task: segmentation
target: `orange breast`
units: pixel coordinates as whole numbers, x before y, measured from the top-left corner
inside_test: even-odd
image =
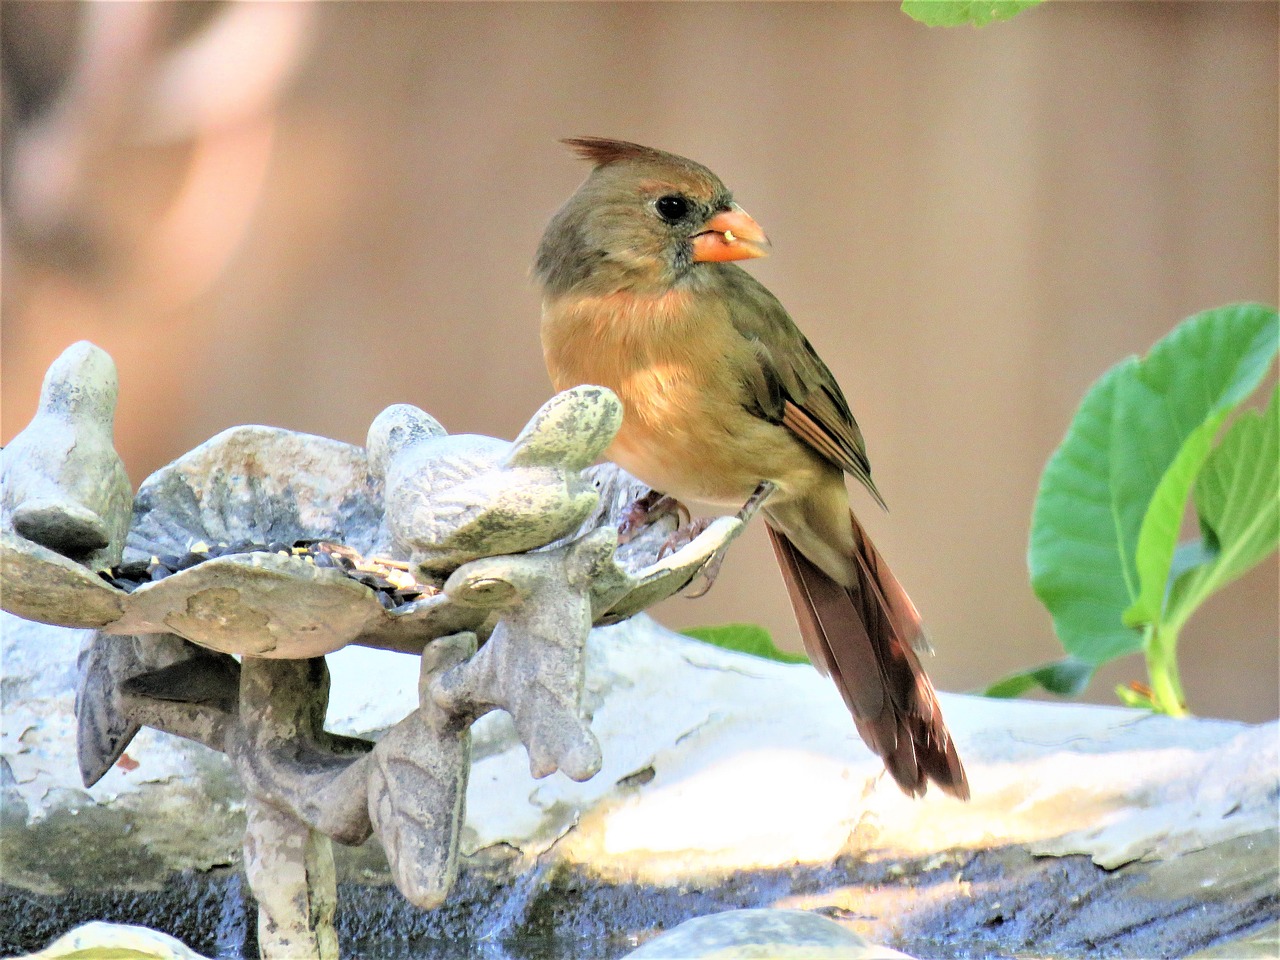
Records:
[[[624,424],[606,455],[650,486],[678,497],[741,504],[762,478],[779,479],[797,458],[797,443],[786,430],[752,416],[745,410],[741,379],[733,373],[746,346],[733,329],[726,312],[716,304],[694,304],[687,293],[675,292],[654,298],[623,294],[544,304],[542,335],[547,367],[557,390],[588,382],[613,389],[624,405]],[[810,458],[801,453],[799,459],[806,467]]]

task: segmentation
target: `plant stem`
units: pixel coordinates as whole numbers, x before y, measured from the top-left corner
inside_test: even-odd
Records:
[[[1148,624],[1144,641],[1144,646],[1152,695],[1151,699],[1155,710],[1166,715],[1180,717],[1188,715],[1180,680],[1176,658],[1177,628],[1169,624]]]

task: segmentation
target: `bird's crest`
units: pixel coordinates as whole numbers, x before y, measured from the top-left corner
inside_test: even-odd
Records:
[[[662,151],[631,142],[597,137],[564,138],[561,142],[569,146],[579,156],[600,166],[605,166],[620,161],[637,159],[642,160],[668,160],[670,155]]]

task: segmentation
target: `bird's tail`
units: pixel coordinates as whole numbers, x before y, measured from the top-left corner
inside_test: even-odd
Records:
[[[856,582],[851,588],[839,584],[807,559],[784,533],[767,526],[810,659],[835,682],[865,743],[882,758],[888,771],[904,792],[915,797],[925,794],[928,779],[956,798],[969,799],[969,789],[965,772],[940,711],[933,687],[912,646],[923,643],[921,620],[909,598],[856,519],[851,516],[855,543],[854,562]]]

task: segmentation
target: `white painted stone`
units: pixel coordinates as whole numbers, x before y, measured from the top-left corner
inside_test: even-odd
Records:
[[[649,941],[626,956],[625,960],[912,960],[906,954],[871,943],[832,920],[800,910],[743,909],[723,912],[689,920]]]
[[[95,921],[79,927],[58,938],[44,949],[29,955],[22,960],[130,960],[206,960],[178,940],[163,933],[138,926]]]
[[[536,781],[507,715],[495,712],[477,722],[462,852],[509,843],[530,863],[540,854],[581,866],[600,879],[665,884],[710,882],[730,871],[828,863],[841,855],[902,861],[955,849],[1019,846],[1040,854],[1084,853],[1108,869],[1138,858],[1155,861],[1275,828],[1280,782],[1277,722],[1254,726],[1209,720],[1161,718],[1122,708],[1002,701],[943,694],[943,706],[968,768],[974,799],[966,804],[935,792],[911,802],[882,774],[879,761],[860,743],[835,691],[808,666],[782,665],[721,651],[665,631],[643,616],[593,633],[588,648],[586,705],[604,757],[600,774],[579,784],[560,774]],[[24,803],[33,822],[78,804],[142,811],[129,840],[159,853],[171,867],[209,865],[235,856],[240,836],[234,830],[200,829],[171,811],[227,807],[226,759],[200,746],[144,730],[128,749],[137,769],[114,768],[87,794],[77,781],[72,718],[72,665],[83,632],[31,624],[6,616],[0,619],[5,670],[2,751],[14,775],[9,794]],[[329,726],[341,733],[387,730],[414,707],[419,662],[403,654],[350,647],[328,657],[333,681]]]
[[[476,728],[478,748],[469,791],[464,852],[504,842],[537,856],[567,833],[556,854],[614,876],[661,882],[715,871],[828,862],[844,851],[892,850],[902,855],[1016,843],[1042,855],[1086,854],[1108,869],[1136,859],[1160,859],[1273,827],[1278,786],[1277,723],[1250,726],[1222,721],[1170,719],[1123,708],[997,700],[942,694],[943,707],[969,771],[974,797],[967,805],[937,792],[912,802],[884,776],[879,760],[860,742],[835,691],[807,665],[784,665],[724,652],[673,634],[644,617],[592,633],[588,664],[589,699],[595,706],[592,728],[603,748],[602,773],[582,784],[559,777],[535,781],[503,715],[486,716]],[[413,669],[375,651],[346,650],[331,658],[335,685],[330,714],[344,732],[394,721],[388,682],[403,705],[412,697]],[[642,787],[618,787],[616,782],[651,765],[655,777]]]
[[[778,664],[722,651],[668,632],[643,616],[593,632],[589,646],[587,706],[604,755],[601,773],[581,784],[560,775],[535,781],[506,714],[490,714],[475,724],[476,756],[468,793],[464,853],[502,842],[537,856],[577,825],[556,853],[610,874],[660,881],[695,873],[830,860],[845,850],[892,849],[903,854],[1017,843],[1044,854],[1084,853],[1108,868],[1136,859],[1158,859],[1276,826],[1278,725],[1171,719],[1122,708],[993,700],[943,694],[943,706],[969,771],[974,797],[967,805],[936,792],[912,802],[882,776],[880,762],[860,743],[835,691],[808,666]],[[32,624],[4,614],[0,624],[5,661],[3,753],[32,816],[84,792],[76,774],[71,688],[75,655],[84,632]],[[414,656],[349,647],[329,657],[333,685],[328,722],[336,732],[359,733],[388,728],[413,709],[418,672]],[[128,750],[138,769],[114,769],[90,792],[95,803],[111,803],[123,794],[199,790],[199,776],[223,759],[202,747],[144,729]],[[652,765],[655,776],[643,786],[618,786],[618,781]]]

